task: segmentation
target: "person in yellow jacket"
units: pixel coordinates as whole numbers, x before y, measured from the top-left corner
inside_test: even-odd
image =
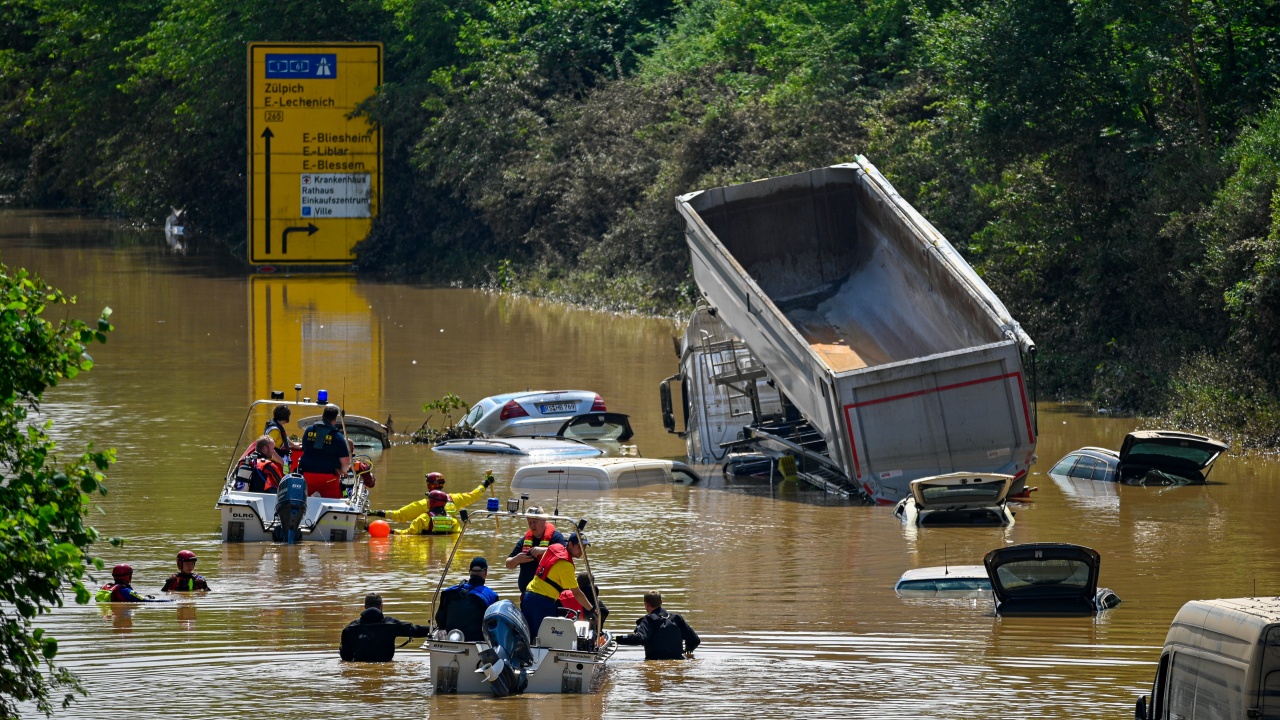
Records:
[[[374,510],[369,514],[398,522],[411,522],[410,527],[402,532],[408,534],[448,534],[460,531],[461,525],[458,519],[458,509],[470,505],[483,496],[485,491],[495,481],[491,472],[487,472],[481,484],[469,492],[449,494],[444,492],[445,479],[442,473],[432,472],[426,476],[428,492],[425,498],[393,511]]]

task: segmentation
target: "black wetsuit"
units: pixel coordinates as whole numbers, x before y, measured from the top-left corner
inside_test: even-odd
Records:
[[[427,637],[431,629],[427,626],[416,625],[384,615],[381,608],[365,608],[359,618],[343,629],[341,637],[340,654],[342,660],[360,662],[387,662],[393,659],[397,637]]]
[[[644,645],[646,660],[681,659],[685,652],[692,652],[700,643],[700,638],[679,614],[669,613],[664,609],[660,608],[636,621],[636,632],[616,638],[618,643],[624,645]]]

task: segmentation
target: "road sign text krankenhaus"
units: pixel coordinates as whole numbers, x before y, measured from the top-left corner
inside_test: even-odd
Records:
[[[380,130],[362,117],[350,117],[358,104],[373,96],[382,78],[382,45],[377,43],[249,43],[249,200],[248,205],[249,259],[252,264],[350,264],[354,245],[366,236],[380,205],[382,143]]]

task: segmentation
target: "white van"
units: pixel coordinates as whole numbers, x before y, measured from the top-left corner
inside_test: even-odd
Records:
[[[615,457],[529,464],[519,468],[511,482],[511,489],[534,490],[597,491],[657,484],[686,483],[698,483],[699,477],[693,469],[683,463],[668,460]]]
[[[1137,701],[1135,717],[1141,720],[1280,719],[1280,596],[1189,601],[1178,612],[1168,633],[1160,659],[1149,703],[1145,695]]]

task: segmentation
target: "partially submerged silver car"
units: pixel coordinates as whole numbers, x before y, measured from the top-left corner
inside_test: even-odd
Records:
[[[909,525],[928,526],[1001,526],[1013,524],[1013,514],[1007,507],[1006,498],[1015,478],[1011,475],[986,473],[951,473],[914,480],[910,485],[911,494],[899,502],[894,511],[895,516]]]
[[[1205,482],[1213,464],[1230,445],[1206,436],[1177,431],[1161,430],[1134,431],[1126,436],[1119,452],[1097,447],[1085,447],[1068,454],[1055,464],[1049,472],[1051,476],[1125,483],[1133,485],[1173,485]]]
[[[895,593],[900,597],[983,597],[991,593],[991,583],[985,567],[981,565],[960,565],[917,568],[904,572],[895,585]]]
[[[985,556],[984,562],[996,602],[996,612],[1002,614],[1091,614],[1119,605],[1120,599],[1113,591],[1097,587],[1101,555],[1091,548],[1065,543],[1031,543],[994,549]]]

